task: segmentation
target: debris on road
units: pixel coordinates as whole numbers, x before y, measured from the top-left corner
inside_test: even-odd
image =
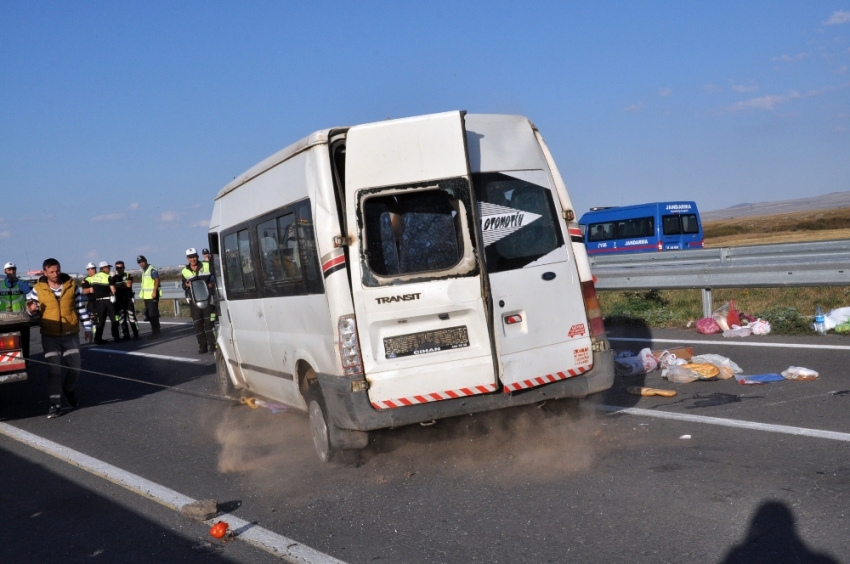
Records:
[[[224,539],[226,543],[226,541],[230,539],[225,538],[228,534],[229,530],[229,526],[226,522],[222,521],[218,521],[211,527],[209,532],[211,536],[217,539]]]
[[[734,300],[716,309],[711,316],[697,320],[696,329],[701,334],[711,334],[722,333],[724,337],[747,337],[751,335],[764,335],[770,333],[771,327],[769,322],[761,319],[756,319],[751,316],[737,311]]]
[[[216,500],[208,499],[198,500],[188,504],[183,505],[180,510],[182,516],[199,521],[206,521],[215,517],[218,512],[217,504]]]
[[[807,368],[801,367],[790,366],[780,374],[787,380],[806,381],[813,381],[819,378],[818,372]]]
[[[289,406],[283,404],[265,401],[254,397],[243,397],[239,401],[253,409],[261,407],[269,409],[273,413],[280,413],[288,410]]]
[[[687,434],[680,436],[680,439],[687,440],[691,439],[691,435]]]
[[[654,396],[669,397],[673,397],[677,395],[676,390],[670,390],[637,386],[627,387],[627,392],[631,394],[646,397]]]
[[[672,366],[662,372],[662,377],[674,383],[689,383],[698,380],[703,380],[714,379],[721,371],[711,363],[688,363],[688,364]]]
[[[717,367],[719,371],[717,378],[720,379],[727,379],[731,378],[736,374],[742,373],[743,371],[739,366],[730,359],[721,355],[709,353],[692,357],[691,362],[696,363],[708,363]]]
[[[760,385],[772,382],[782,381],[785,379],[781,374],[771,373],[766,374],[752,375],[734,375],[739,384],[746,385]]]

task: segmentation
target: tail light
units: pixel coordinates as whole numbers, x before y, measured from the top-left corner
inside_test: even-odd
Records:
[[[357,334],[356,322],[353,315],[339,317],[338,329],[339,333],[339,348],[340,358],[345,376],[355,376],[363,373],[361,356]]]
[[[15,333],[7,334],[0,336],[0,351],[6,351],[17,350],[22,348],[19,334]]]
[[[660,240],[657,245],[657,249],[658,251],[662,251],[663,249],[663,244]]]
[[[599,303],[593,281],[586,281],[581,284],[584,301],[590,329],[591,337],[597,338],[605,336],[605,331],[601,307]]]

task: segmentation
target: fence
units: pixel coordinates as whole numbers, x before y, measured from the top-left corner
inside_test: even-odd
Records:
[[[597,280],[596,288],[600,290],[685,289],[702,289],[703,314],[707,317],[712,313],[711,290],[715,288],[830,286],[850,286],[850,240],[833,241],[766,245],[642,253],[590,257],[591,269]]]

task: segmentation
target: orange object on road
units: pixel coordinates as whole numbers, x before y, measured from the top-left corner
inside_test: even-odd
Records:
[[[227,533],[229,529],[229,525],[223,521],[219,521],[214,524],[210,529],[210,535],[216,539],[220,539],[224,538]]]
[[[668,390],[645,387],[633,386],[628,388],[627,387],[627,392],[631,394],[645,397],[652,396],[673,397],[677,395],[676,390]]]

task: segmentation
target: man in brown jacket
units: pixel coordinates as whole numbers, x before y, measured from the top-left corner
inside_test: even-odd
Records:
[[[53,258],[47,258],[43,264],[44,275],[39,278],[28,297],[27,310],[32,315],[40,315],[40,329],[45,360],[49,363],[48,372],[48,389],[50,406],[47,418],[59,417],[61,410],[61,399],[63,392],[69,405],[74,408],[78,403],[74,390],[81,366],[79,332],[81,323],[84,327],[86,343],[92,341],[91,323],[81,289],[70,276],[62,273],[59,262]],[[67,371],[64,386],[61,380],[63,358]]]

